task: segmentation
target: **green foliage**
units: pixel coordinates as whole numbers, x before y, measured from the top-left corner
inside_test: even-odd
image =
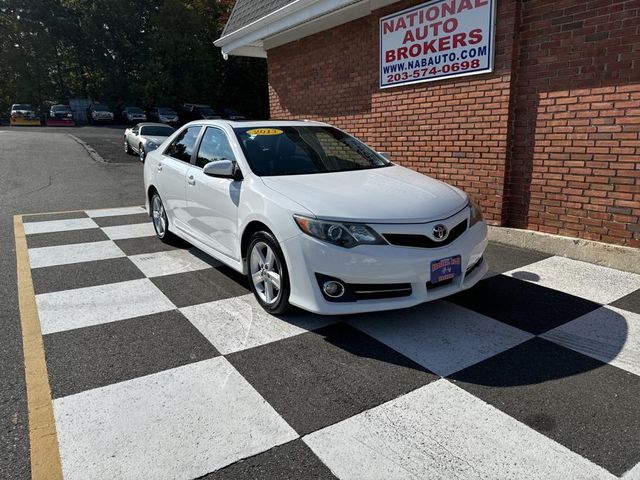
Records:
[[[73,97],[88,97],[105,102],[115,109],[130,103],[141,106],[176,106],[184,102],[208,103],[215,107],[233,107],[251,116],[267,118],[268,110],[266,64],[263,60],[232,57],[225,62],[218,48],[212,44],[219,37],[233,2],[222,0],[0,0],[0,110],[5,112],[11,103],[22,102],[43,105],[48,101],[64,102]]]

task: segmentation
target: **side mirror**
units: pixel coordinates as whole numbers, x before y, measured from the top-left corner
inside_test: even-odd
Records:
[[[203,169],[204,174],[215,177],[232,178],[235,180],[242,180],[242,174],[237,166],[237,162],[233,160],[223,159],[217,161],[211,162],[205,165]]]

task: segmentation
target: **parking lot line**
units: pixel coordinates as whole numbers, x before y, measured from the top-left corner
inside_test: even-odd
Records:
[[[43,479],[52,480],[62,479],[62,471],[49,382],[39,318],[37,310],[27,250],[27,245],[22,216],[18,215],[14,217],[14,230],[16,245],[17,280],[20,318],[23,341],[23,346],[29,427],[31,470],[32,479],[37,480]]]

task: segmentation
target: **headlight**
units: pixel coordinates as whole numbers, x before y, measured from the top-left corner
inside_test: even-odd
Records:
[[[301,230],[306,234],[328,243],[347,248],[352,248],[361,244],[385,244],[386,242],[372,229],[366,225],[356,224],[347,224],[328,221],[324,221],[299,215],[294,215],[294,219]]]
[[[474,225],[483,220],[483,216],[479,207],[475,201],[469,197],[470,219],[469,223],[469,227]]]

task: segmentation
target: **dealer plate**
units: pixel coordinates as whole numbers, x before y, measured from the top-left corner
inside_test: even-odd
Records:
[[[454,256],[445,258],[431,262],[430,275],[432,285],[433,284],[449,280],[461,275],[462,271],[461,266],[461,255]]]

